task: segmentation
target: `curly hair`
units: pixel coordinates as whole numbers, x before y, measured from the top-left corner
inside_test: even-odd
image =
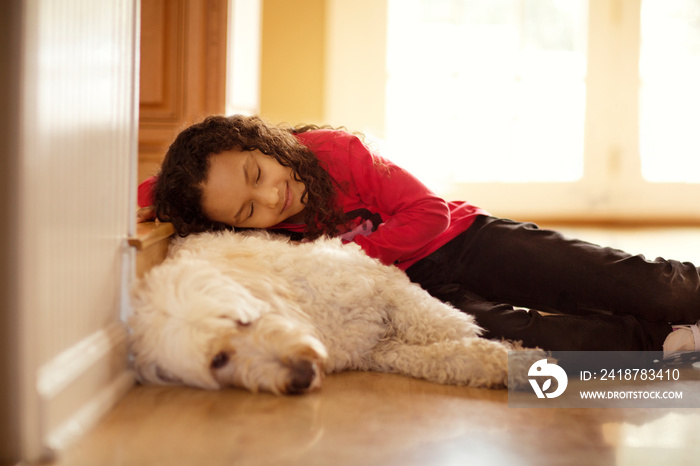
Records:
[[[247,151],[257,150],[273,158],[282,166],[292,168],[294,178],[306,187],[300,199],[305,206],[305,222],[307,226],[304,237],[310,239],[325,235],[333,236],[345,221],[343,212],[336,206],[336,187],[333,180],[310,149],[298,142],[294,134],[318,128],[310,125],[293,129],[270,125],[255,116],[234,115],[229,117],[211,116],[183,130],[178,135],[167,151],[154,188],[154,201],[157,219],[172,223],[179,236],[206,231],[228,229],[228,225],[208,219],[202,207],[203,185],[208,176],[210,155],[230,150]]]

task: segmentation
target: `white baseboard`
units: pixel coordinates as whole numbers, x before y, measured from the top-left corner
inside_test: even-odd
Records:
[[[128,367],[127,330],[122,322],[116,322],[104,329],[96,332],[54,358],[40,369],[37,385],[41,407],[41,422],[45,444],[50,448],[49,455],[56,453],[72,443],[95,425],[134,384],[134,376]]]

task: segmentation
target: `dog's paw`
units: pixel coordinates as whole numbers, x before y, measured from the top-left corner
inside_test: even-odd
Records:
[[[528,375],[530,368],[538,361],[544,359],[551,363],[557,362],[550,356],[548,352],[538,349],[524,349],[520,348],[517,350],[509,352],[508,361],[508,388],[514,390],[522,390],[531,388]]]

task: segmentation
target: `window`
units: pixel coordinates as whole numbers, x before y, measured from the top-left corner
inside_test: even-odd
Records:
[[[700,0],[644,0],[641,6],[641,35],[640,72],[641,82],[640,111],[642,172],[645,179],[656,182],[700,182]]]
[[[228,6],[228,47],[226,96],[225,111],[227,115],[238,113],[250,115],[258,113],[259,105],[260,69],[261,0],[230,0]]]
[[[387,0],[387,59],[385,133],[381,151],[422,178],[428,185],[446,197],[468,199],[500,215],[529,219],[558,218],[700,220],[700,118],[700,0]]]
[[[583,174],[583,146],[586,56],[586,2],[582,0],[553,1],[547,0],[416,0],[412,2],[394,0],[389,2],[387,105],[387,139],[392,142],[392,152],[407,154],[405,162],[412,165],[435,183],[492,181],[519,182],[540,181],[563,182],[580,179]],[[452,154],[449,174],[442,164],[427,163],[424,154]],[[416,127],[420,127],[424,138],[415,138]]]

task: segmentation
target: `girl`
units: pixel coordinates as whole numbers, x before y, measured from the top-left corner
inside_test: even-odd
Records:
[[[404,270],[408,276],[434,296],[474,316],[487,338],[519,340],[526,346],[555,351],[598,350],[636,350],[674,352],[700,350],[700,272],[693,264],[662,260],[651,261],[616,250],[566,238],[557,232],[539,229],[536,225],[492,217],[485,211],[464,201],[445,202],[406,171],[370,151],[359,138],[344,131],[306,126],[292,129],[268,125],[257,117],[213,116],[182,131],[167,151],[160,174],[143,182],[138,189],[142,220],[154,217],[172,223],[179,235],[226,228],[258,228],[285,231],[295,240],[312,240],[326,234],[359,244],[368,255]]]

